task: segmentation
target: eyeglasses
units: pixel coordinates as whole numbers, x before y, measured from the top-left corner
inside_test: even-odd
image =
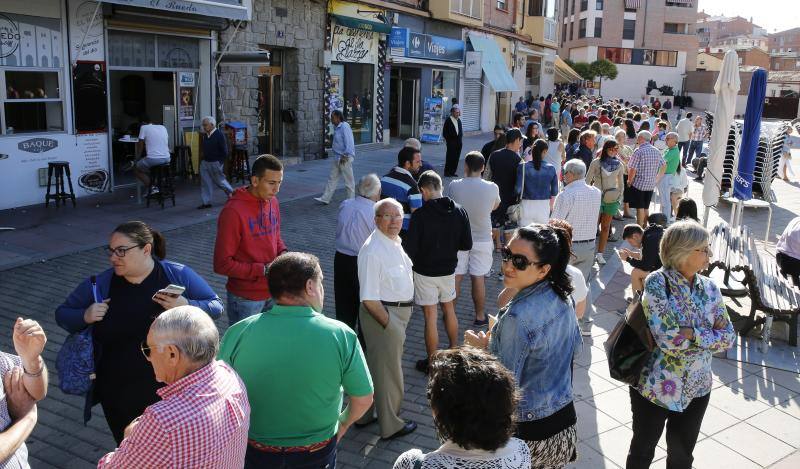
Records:
[[[712,251],[711,246],[707,246],[705,248],[699,249],[695,249],[694,251],[706,253],[705,254],[710,257],[712,256]]]
[[[506,247],[502,249],[501,254],[501,258],[503,262],[511,262],[513,267],[518,271],[522,271],[526,270],[528,266],[533,266],[543,264],[540,262],[536,262],[528,260],[524,255],[512,253],[510,249]]]
[[[105,249],[109,256],[114,255],[120,258],[125,257],[126,253],[130,250],[139,247],[143,247],[140,245],[136,245],[127,247],[122,246],[114,248],[110,246],[106,246]]]
[[[147,345],[146,341],[142,341],[140,344],[140,349],[145,358],[148,360],[150,359],[151,353],[152,350],[150,346]]]

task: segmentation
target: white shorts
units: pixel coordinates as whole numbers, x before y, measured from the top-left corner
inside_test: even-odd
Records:
[[[414,281],[415,303],[420,306],[429,306],[449,302],[455,299],[456,295],[455,286],[455,274],[437,277],[428,277],[414,272]]]
[[[486,241],[482,242],[473,242],[473,248],[469,251],[458,251],[458,261],[455,273],[457,275],[465,275],[469,274],[475,276],[484,276],[489,273],[493,264],[493,253],[494,245],[492,241]]]

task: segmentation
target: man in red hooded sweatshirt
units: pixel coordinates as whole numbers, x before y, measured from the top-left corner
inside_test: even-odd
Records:
[[[228,277],[226,307],[231,325],[247,317],[257,314],[273,306],[266,278],[267,268],[272,261],[287,249],[281,237],[279,203],[276,197],[283,179],[283,165],[274,155],[261,155],[254,161],[251,171],[251,185],[236,189],[219,215],[214,255],[214,272]]]

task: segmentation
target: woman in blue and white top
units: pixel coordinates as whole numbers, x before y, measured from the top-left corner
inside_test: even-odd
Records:
[[[534,143],[531,149],[531,160],[520,164],[517,170],[516,181],[516,192],[521,199],[522,215],[518,222],[519,226],[525,226],[532,223],[546,223],[550,216],[555,198],[558,193],[558,177],[556,169],[553,165],[543,161],[543,155],[548,149],[548,143],[538,138]]]

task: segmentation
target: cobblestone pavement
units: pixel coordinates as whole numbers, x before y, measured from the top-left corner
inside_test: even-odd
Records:
[[[796,374],[725,359],[714,359],[714,389],[695,454],[697,468],[800,467],[800,380]],[[597,311],[592,337],[586,341],[576,363],[574,383],[579,433],[579,458],[574,468],[623,467],[631,432],[629,399],[625,387],[609,377],[601,343],[619,317],[617,311],[623,307],[627,277],[619,262],[609,255],[609,262],[598,274],[592,286],[592,301]],[[53,311],[74,286],[86,276],[105,269],[108,261],[98,246],[119,218],[127,215],[107,209],[107,216],[82,229],[95,233],[96,238],[73,239],[71,243],[91,249],[41,262],[34,262],[0,272],[0,286],[6,298],[0,310],[0,322],[8,330],[17,314],[32,317],[41,322],[50,337],[44,356],[53,371],[55,355],[66,334],[54,322]],[[91,468],[102,455],[115,447],[98,405],[88,426],[82,425],[82,399],[64,395],[53,385],[46,400],[39,405],[39,423],[28,442],[32,468]],[[352,428],[339,447],[338,468],[389,468],[400,453],[415,446],[427,450],[439,447],[425,394],[426,377],[414,369],[415,360],[424,357],[423,320],[417,308],[409,324],[403,364],[406,390],[402,416],[420,423],[418,431],[392,442],[379,441],[376,424],[361,430]],[[310,198],[321,190],[330,161],[320,161],[289,168],[281,195],[284,240],[291,249],[309,251],[319,256],[326,276],[326,314],[333,315],[333,245],[337,205],[321,206]],[[168,258],[191,265],[220,294],[224,293],[224,279],[211,271],[211,260],[216,227],[213,215],[192,213],[187,207],[134,212],[147,215],[156,228],[166,229]],[[775,213],[772,232],[780,232],[800,206],[800,190],[777,182],[781,206]],[[371,151],[356,162],[357,176],[368,171],[385,172],[394,160],[396,149]],[[456,306],[461,333],[469,327],[473,316],[468,281]],[[444,147],[425,145],[425,158],[441,169]],[[498,294],[502,282],[495,275],[487,279],[487,304]],[[766,212],[747,212],[744,220],[762,227]],[[665,444],[662,438],[653,467],[665,467]],[[13,350],[10,333],[0,333],[1,350]],[[171,218],[175,213],[183,217],[185,226],[174,228]],[[484,138],[469,138],[465,148],[476,147]],[[222,331],[227,327],[227,317],[216,322]],[[447,340],[440,329],[440,341]],[[691,188],[696,196],[699,186]],[[495,258],[495,272],[500,265]]]

